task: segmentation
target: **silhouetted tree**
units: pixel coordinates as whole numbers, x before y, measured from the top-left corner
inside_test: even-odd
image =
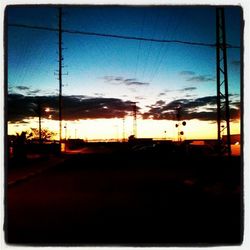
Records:
[[[21,161],[26,159],[26,149],[25,145],[26,139],[26,132],[23,131],[23,132],[19,134],[17,132],[16,135],[16,139],[14,143],[14,158],[18,160],[22,160]]]
[[[41,138],[43,141],[50,140],[54,135],[55,137],[56,133],[49,130],[45,128],[41,130]],[[39,139],[39,129],[35,128],[31,128],[28,134],[27,139]]]

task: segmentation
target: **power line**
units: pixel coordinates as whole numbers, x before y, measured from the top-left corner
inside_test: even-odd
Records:
[[[135,74],[135,78],[137,78],[137,72],[139,63],[139,59],[141,47],[141,42],[142,42],[140,39],[138,46],[137,52],[136,65]],[[144,9],[143,16],[142,26],[141,29],[140,36],[144,35],[143,34],[145,22],[145,11]]]
[[[152,75],[151,73],[149,80],[150,78],[149,82],[152,82],[155,77],[158,73],[158,72],[161,67],[161,65],[165,56],[169,49],[169,46],[164,49],[163,50],[163,52],[159,54],[159,53],[157,54],[162,56],[159,59],[158,64],[158,66],[156,63],[155,71],[152,71]],[[180,24],[180,19],[178,19],[173,30],[176,32]],[[169,21],[168,26],[166,30],[166,33],[164,37],[166,37],[169,32],[170,23]],[[160,49],[160,53],[162,50],[162,48],[164,48],[164,43],[162,43]],[[172,34],[168,37],[173,37],[173,32]],[[184,10],[183,12],[183,9],[181,13],[183,14]],[[172,21],[172,17],[171,15],[171,19]]]
[[[142,76],[142,80],[144,80],[145,71],[146,71],[148,65],[148,61],[150,56],[152,44],[152,41],[150,41],[150,44],[149,44],[147,56],[145,62],[143,71]],[[156,26],[159,18],[159,15],[157,15],[156,19],[153,26],[153,32],[152,34],[153,38],[154,38],[156,30]]]
[[[176,40],[172,40],[158,39],[141,37],[129,36],[110,34],[100,33],[72,30],[62,29],[62,32],[66,33],[82,35],[96,36],[105,37],[115,38],[120,39],[131,40],[148,41],[162,43],[173,43],[191,45],[197,46],[212,47],[216,47],[216,43],[207,43],[195,42]],[[33,29],[42,30],[53,31],[58,32],[58,29],[54,28],[37,26],[21,24],[8,24],[8,26],[15,27]],[[227,43],[227,48],[235,48],[239,49],[240,47],[241,46],[236,46],[228,44]]]

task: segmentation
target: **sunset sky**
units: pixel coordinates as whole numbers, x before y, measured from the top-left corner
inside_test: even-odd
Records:
[[[124,129],[126,138],[133,133],[133,102],[137,102],[138,111],[137,128],[137,137],[146,137],[176,139],[177,135],[176,122],[176,108],[181,105],[181,120],[188,122],[184,129],[185,138],[217,138],[216,111],[216,48],[172,43],[160,43],[149,41],[127,40],[104,37],[63,33],[63,56],[64,60],[63,77],[63,129],[63,136],[74,138],[101,139],[122,138]],[[38,128],[37,103],[40,102],[44,110],[42,118],[42,127],[59,132],[58,113],[58,32],[30,29],[8,25],[8,135],[34,128]],[[107,34],[216,44],[215,24],[215,7],[159,7],[78,6],[78,7],[63,7],[63,29]],[[58,29],[58,9],[54,7],[13,7],[7,8],[6,15],[8,24],[20,24],[53,28]],[[228,50],[228,69],[231,117],[231,134],[240,134],[240,49],[232,49]],[[241,32],[241,9],[237,7],[225,7],[227,44],[240,46]],[[45,108],[50,108],[49,112],[45,112]]]

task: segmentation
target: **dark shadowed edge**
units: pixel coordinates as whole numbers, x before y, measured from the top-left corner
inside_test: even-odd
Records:
[[[8,30],[7,23],[7,12],[10,7],[57,7],[72,7],[97,6],[94,4],[27,4],[11,4],[6,5],[4,12],[4,79],[4,190],[4,228],[5,243],[12,247],[16,245],[7,243],[7,237],[8,231],[6,226],[7,222],[6,216],[7,208],[7,199],[6,195],[7,183],[7,135],[8,130],[7,119],[7,112],[8,108],[7,104],[8,86],[8,64],[7,60],[8,56],[8,43],[7,34]],[[112,7],[120,7],[124,6],[129,7],[185,7],[197,8],[210,7],[214,8],[217,7],[237,7],[241,9],[241,37],[240,35],[241,43],[241,69],[240,76],[241,98],[241,109],[240,111],[241,115],[240,119],[241,125],[241,180],[242,188],[244,184],[244,157],[243,153],[244,141],[244,126],[243,122],[244,112],[244,105],[243,101],[244,95],[243,91],[244,83],[244,62],[243,58],[244,54],[244,43],[243,39],[244,31],[244,27],[245,21],[243,15],[243,8],[237,1],[235,5],[223,5],[201,4],[188,5],[188,4],[181,5],[169,4],[163,5],[161,4],[157,5],[157,3],[153,5],[137,5],[111,4],[107,6]],[[106,247],[110,246],[115,247],[124,247],[128,246],[139,247],[199,247],[235,246],[234,245],[214,244],[203,244],[199,243],[195,244],[131,244],[127,244],[101,245],[75,244],[22,244],[24,245],[19,244],[16,246],[85,246],[99,247],[103,246]],[[241,219],[241,244],[243,243],[244,233],[244,214],[245,210],[244,195],[245,191],[244,188],[242,193],[241,191],[241,202],[242,210]],[[104,6],[108,4],[98,5],[99,6]]]

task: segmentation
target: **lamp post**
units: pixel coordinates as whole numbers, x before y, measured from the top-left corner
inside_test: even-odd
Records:
[[[41,105],[39,101],[37,107],[37,112],[39,120],[39,144],[43,143],[42,142],[41,127],[41,118],[42,114]]]
[[[42,107],[40,101],[38,101],[37,106],[36,112],[38,116],[39,122],[38,120],[39,126],[38,130],[39,132],[39,142],[41,145],[42,141],[42,119],[43,111],[47,113],[51,112],[51,109],[48,107],[44,109]],[[47,118],[51,119],[52,117],[52,115],[48,115],[50,116]]]
[[[65,132],[65,141],[66,143],[67,135],[67,122],[64,126]]]
[[[178,128],[178,133],[177,131],[178,135],[178,142],[181,142],[182,138],[180,138],[184,135],[184,131],[180,131],[181,124],[183,127],[186,126],[186,121],[181,122],[183,123],[180,122],[181,114],[181,108],[183,107],[179,106],[178,106],[176,110],[177,111],[176,116],[176,117],[178,121],[179,122],[175,124],[175,127]]]

